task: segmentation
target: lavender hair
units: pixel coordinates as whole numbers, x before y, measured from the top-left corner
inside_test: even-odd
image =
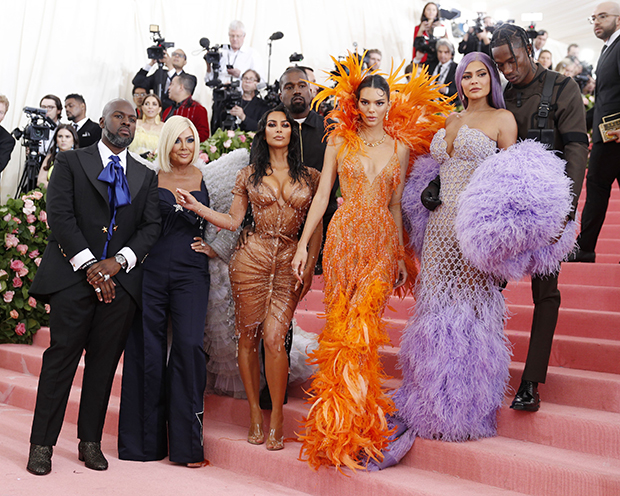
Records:
[[[462,80],[463,74],[470,63],[474,61],[480,61],[485,65],[490,75],[491,81],[491,90],[488,96],[488,102],[492,107],[500,109],[506,109],[499,75],[495,62],[489,56],[482,52],[471,52],[463,57],[456,70],[455,81],[459,97],[465,109],[468,105],[468,99],[464,94],[462,88]]]

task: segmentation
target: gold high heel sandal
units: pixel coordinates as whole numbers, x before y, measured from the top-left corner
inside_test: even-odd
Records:
[[[264,443],[265,439],[263,429],[261,423],[251,423],[250,428],[248,434],[247,442],[254,445],[259,445]]]
[[[270,429],[266,445],[267,450],[272,451],[282,450],[284,447],[284,441],[282,436],[278,439],[276,439],[275,434],[276,429]]]

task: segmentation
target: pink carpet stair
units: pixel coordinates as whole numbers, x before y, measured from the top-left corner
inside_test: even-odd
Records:
[[[54,459],[54,472],[43,481],[25,472],[29,432],[43,350],[49,342],[49,331],[42,329],[36,337],[34,346],[0,345],[0,454],[8,490],[13,494],[35,495],[45,488],[57,488],[49,494],[75,493],[76,481],[80,480],[85,494],[92,494],[95,487],[114,488],[119,494],[168,493],[181,488],[188,494],[221,493],[233,494],[402,495],[532,495],[549,496],[620,495],[620,264],[620,194],[614,189],[607,219],[597,247],[597,264],[564,264],[560,278],[562,303],[547,382],[539,388],[543,402],[539,412],[532,414],[508,409],[513,393],[509,394],[499,417],[499,434],[497,438],[461,443],[418,440],[400,466],[380,473],[355,473],[347,477],[327,468],[315,472],[299,459],[299,444],[292,440],[308,407],[303,400],[303,386],[291,386],[289,403],[286,407],[285,435],[290,438],[282,452],[268,453],[263,446],[251,446],[245,441],[249,411],[245,401],[215,396],[205,398],[205,450],[213,466],[192,471],[165,461],[143,464],[118,461],[115,455],[121,373],[117,371],[103,445],[112,467],[104,474],[86,470],[75,458],[75,428],[82,370],[80,366],[70,399],[66,422]],[[509,285],[504,293],[512,316],[505,331],[514,347],[511,387],[517,388],[527,350],[532,311],[529,280]],[[399,339],[413,303],[412,299],[393,300],[387,313],[393,345],[382,350],[386,370],[395,377],[387,385],[396,388],[400,380],[397,359]],[[317,279],[311,293],[300,305],[295,317],[304,330],[319,333],[323,324],[321,281]]]

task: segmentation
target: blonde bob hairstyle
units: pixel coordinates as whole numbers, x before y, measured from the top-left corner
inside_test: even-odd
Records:
[[[170,153],[179,135],[188,128],[191,128],[195,141],[195,145],[193,157],[191,163],[194,164],[198,158],[200,151],[200,144],[199,135],[195,126],[188,118],[180,116],[172,116],[165,122],[160,135],[158,150],[158,157],[161,170],[169,173],[172,169],[169,159]]]

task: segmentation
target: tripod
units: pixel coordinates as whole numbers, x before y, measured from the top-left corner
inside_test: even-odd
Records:
[[[16,198],[36,188],[38,175],[42,162],[43,156],[38,152],[39,148],[39,142],[28,140],[25,144],[27,155],[24,167],[18,186],[16,194]]]

